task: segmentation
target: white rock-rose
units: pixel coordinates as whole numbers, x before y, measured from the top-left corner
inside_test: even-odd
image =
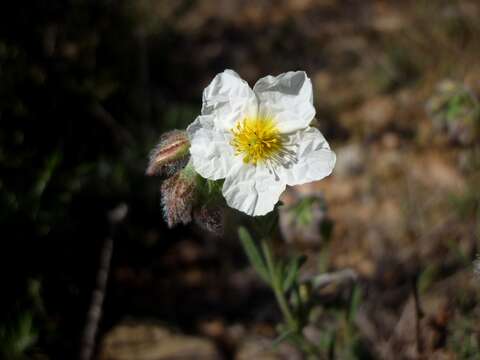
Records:
[[[190,151],[192,163],[195,169],[202,177],[213,180],[225,179],[222,191],[228,205],[249,215],[264,215],[272,210],[287,185],[297,185],[322,179],[331,173],[335,164],[336,156],[319,130],[309,126],[315,115],[311,80],[301,71],[283,73],[277,77],[267,76],[258,80],[253,89],[232,70],[226,70],[222,73],[218,74],[204,91],[201,115],[186,129],[191,143]]]

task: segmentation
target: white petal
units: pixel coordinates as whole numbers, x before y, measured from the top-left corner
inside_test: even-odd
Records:
[[[222,191],[228,205],[245,213],[252,216],[264,215],[273,210],[274,206],[278,201],[281,194],[285,189],[286,185],[284,181],[280,180],[276,180],[274,175],[270,173],[264,166],[256,166],[238,162],[229,174],[225,180]]]
[[[258,109],[258,102],[255,94],[246,81],[245,81],[235,72],[231,70],[225,70],[224,72],[217,74],[213,80],[203,92],[203,96],[202,115],[212,115],[214,119],[215,127],[219,129],[230,130],[238,120],[248,117],[255,117]]]
[[[296,144],[297,148],[295,150],[297,161],[288,168],[283,168],[279,169],[280,175],[289,185],[297,185],[319,180],[331,174],[336,162],[336,155],[330,148],[328,143],[318,129],[310,127],[306,129],[298,132],[290,136],[289,143]]]
[[[204,178],[215,180],[225,178],[230,170],[235,159],[233,148],[230,144],[231,136],[229,132],[215,130],[214,120],[212,116],[199,116],[187,129],[187,133],[189,137],[191,144],[190,148],[191,160],[196,171]]]
[[[315,115],[315,109],[313,105],[313,94],[311,81],[304,71],[293,71],[278,75],[277,77],[269,76],[259,79],[253,89],[259,100],[259,112],[260,116],[272,117],[277,120],[280,132],[285,133],[290,133],[307,127],[313,119]]]

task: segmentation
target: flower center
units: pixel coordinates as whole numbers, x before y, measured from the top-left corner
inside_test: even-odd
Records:
[[[281,153],[283,148],[281,135],[277,128],[275,123],[272,119],[266,118],[247,118],[238,122],[232,130],[233,136],[231,143],[235,150],[236,155],[242,155],[244,163],[249,163],[255,165],[269,160],[273,160]]]

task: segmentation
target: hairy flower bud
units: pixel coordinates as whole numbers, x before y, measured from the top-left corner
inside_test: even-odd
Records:
[[[172,130],[162,135],[156,147],[151,151],[149,163],[146,174],[150,176],[155,175],[161,175],[170,176],[176,173],[182,169],[187,165],[190,156],[189,155],[190,142],[185,131],[177,130]]]
[[[180,223],[186,224],[192,221],[192,209],[197,199],[198,185],[198,176],[194,170],[188,166],[163,182],[161,188],[161,201],[163,208],[165,220],[170,228]]]

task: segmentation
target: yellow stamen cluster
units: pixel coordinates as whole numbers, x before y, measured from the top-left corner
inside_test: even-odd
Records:
[[[242,155],[244,163],[249,163],[255,165],[270,160],[274,160],[282,151],[282,139],[274,121],[268,118],[247,118],[238,122],[232,130],[233,136],[231,143],[235,150],[236,155]]]

